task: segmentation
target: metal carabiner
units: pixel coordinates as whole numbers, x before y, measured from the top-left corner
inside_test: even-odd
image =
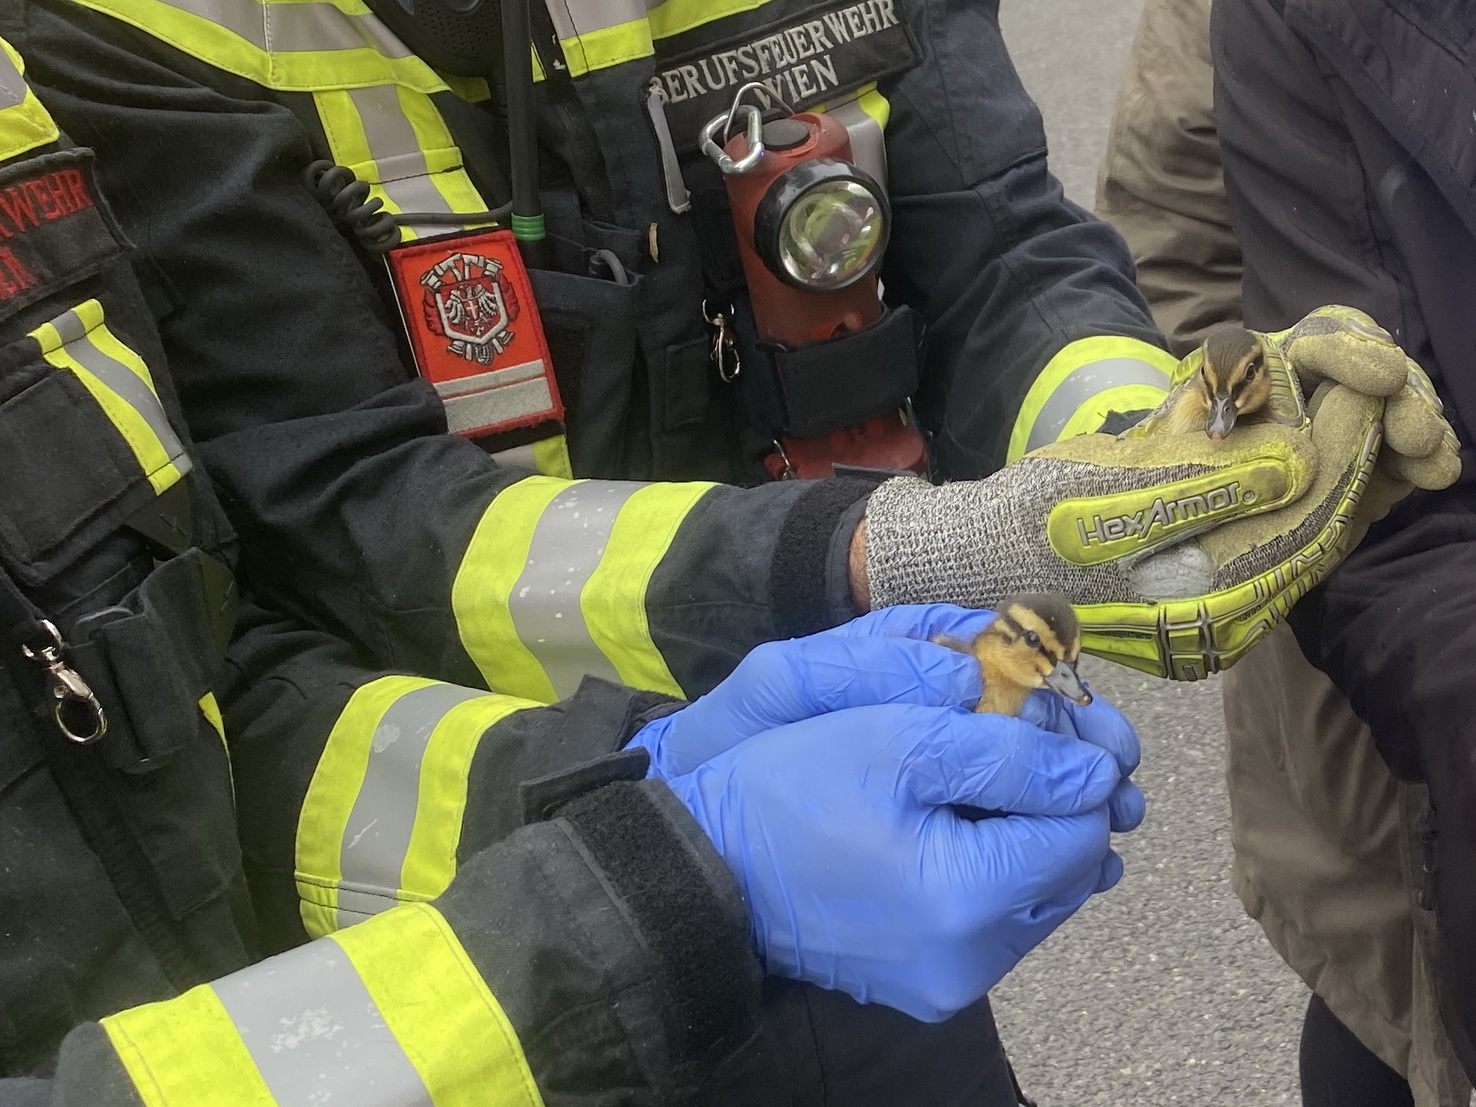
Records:
[[[711,329],[710,359],[722,381],[729,384],[733,383],[741,373],[741,359],[737,349],[731,322],[732,306],[725,311],[710,311],[706,298],[702,304],[702,316]]]
[[[717,165],[724,174],[733,175],[747,172],[755,167],[763,157],[765,151],[762,135],[763,122],[762,113],[756,106],[748,104],[735,104],[729,112],[719,114],[705,124],[700,133],[700,144],[702,152]],[[741,159],[733,160],[715,140],[716,135],[721,129],[725,140],[735,119],[741,115],[745,118],[745,130],[749,150]]]
[[[61,657],[66,644],[57,627],[47,619],[38,623],[52,639],[51,643],[34,650],[29,644],[20,646],[23,656],[44,668],[49,692],[54,701],[53,714],[57,726],[66,739],[78,745],[92,744],[107,733],[106,715],[95,694],[83,677],[67,664]],[[72,729],[66,718],[66,710],[81,704],[88,713],[91,726],[82,731]]]

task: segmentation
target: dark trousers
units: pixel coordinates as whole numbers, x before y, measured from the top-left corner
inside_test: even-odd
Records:
[[[879,1004],[859,1004],[843,994],[778,980],[766,984],[764,1026],[760,1036],[718,1069],[702,1100],[712,1107],[1013,1107],[1019,1101],[987,999],[942,1024],[925,1024]]]

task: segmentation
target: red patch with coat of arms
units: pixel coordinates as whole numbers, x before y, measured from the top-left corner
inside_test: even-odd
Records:
[[[400,246],[389,252],[388,260],[410,347],[419,373],[433,384],[445,405],[450,430],[471,437],[496,435],[518,428],[563,420],[563,407],[528,275],[512,233],[504,229],[441,236]]]

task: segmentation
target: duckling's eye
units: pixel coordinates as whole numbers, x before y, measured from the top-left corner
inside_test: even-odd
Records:
[[[1026,644],[1032,648],[1038,648],[1041,644],[1041,639],[1035,631],[1031,630],[1025,632],[1023,637]]]
[[[1253,380],[1262,366],[1262,364],[1258,359],[1249,363],[1244,374],[1244,379],[1247,381]]]

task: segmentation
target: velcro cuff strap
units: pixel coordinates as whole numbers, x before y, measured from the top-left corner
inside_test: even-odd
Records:
[[[620,782],[636,782],[645,778],[649,769],[650,758],[646,749],[638,748],[618,752],[541,778],[523,782],[519,788],[524,825],[549,819],[559,808],[585,794],[605,785]]]
[[[879,320],[865,328],[834,339],[797,348],[761,346],[772,359],[784,398],[787,433],[799,437],[816,437],[896,409],[918,388],[920,320],[906,305],[887,310]]]
[[[661,964],[669,997],[668,1022],[678,1063],[720,1053],[750,1034],[756,1021],[758,966],[751,949],[745,912],[735,884],[711,846],[664,783],[614,783],[573,801],[557,813],[569,822],[637,924]]]

